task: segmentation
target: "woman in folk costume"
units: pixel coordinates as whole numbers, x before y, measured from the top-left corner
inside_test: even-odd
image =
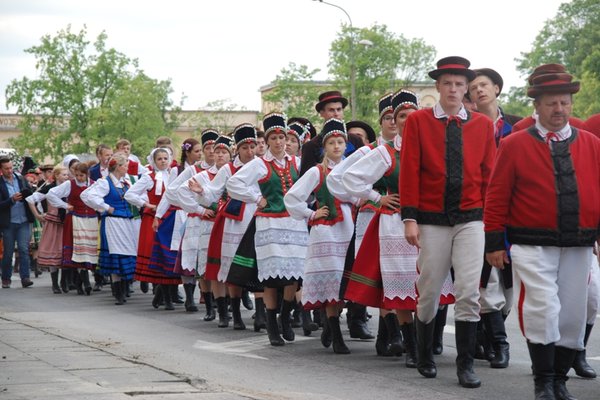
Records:
[[[129,184],[126,178],[128,166],[128,160],[123,154],[117,153],[112,156],[108,164],[109,173],[107,177],[101,178],[81,193],[81,199],[89,207],[101,213],[100,228],[100,245],[98,261],[100,272],[105,275],[110,274],[113,283],[114,295],[116,299],[115,305],[123,305],[125,301],[125,293],[128,281],[132,280],[135,269],[137,249],[137,239],[135,235],[136,231],[133,221],[133,214],[130,206],[124,197],[129,188]]]
[[[51,273],[53,287],[53,291],[56,295],[61,293],[61,289],[58,284],[58,269],[62,268],[63,236],[63,220],[59,214],[59,209],[51,204],[47,204],[47,212],[43,215],[37,210],[37,203],[41,202],[47,199],[47,193],[53,188],[68,180],[69,176],[67,168],[61,165],[57,165],[53,170],[54,182],[49,185],[45,186],[44,191],[38,191],[29,196],[25,199],[31,211],[37,220],[43,223],[43,228],[38,250],[38,264],[42,267],[48,267]],[[67,293],[69,288],[67,283],[66,276],[63,271],[62,287],[64,292]]]
[[[302,303],[306,309],[325,307],[329,329],[333,338],[333,349],[336,354],[347,354],[351,352],[343,341],[339,319],[339,314],[345,303],[340,296],[340,289],[348,247],[354,231],[354,224],[352,212],[352,203],[357,203],[359,199],[353,198],[339,199],[332,196],[328,190],[324,180],[333,167],[341,161],[346,147],[347,136],[344,121],[330,118],[324,125],[322,132],[325,155],[322,163],[311,168],[293,185],[284,198],[285,207],[293,218],[308,222],[311,227],[306,259],[302,292]],[[316,212],[308,207],[307,201],[312,194],[316,201]]]
[[[230,137],[220,136],[214,144],[214,156],[215,164],[208,169],[196,174],[187,181],[183,182],[176,191],[178,203],[187,214],[186,222],[175,272],[179,274],[185,289],[186,297],[186,310],[188,306],[188,300],[193,306],[193,295],[196,285],[196,277],[203,279],[206,271],[207,253],[210,235],[214,224],[216,214],[220,205],[221,199],[215,202],[200,204],[190,186],[195,183],[199,186],[204,186],[214,179],[220,169],[230,161],[233,141]],[[212,301],[212,292],[205,292],[205,303],[209,302],[213,316]],[[210,282],[203,284],[207,288],[211,288]],[[239,312],[239,297],[237,304]]]
[[[98,223],[96,211],[85,205],[80,196],[83,191],[89,187],[92,183],[88,176],[89,166],[85,163],[76,163],[73,167],[74,177],[53,188],[48,192],[47,199],[52,206],[67,212],[64,222],[63,231],[63,267],[77,268],[80,279],[78,283],[78,293],[82,294],[85,289],[85,295],[90,295],[92,290],[89,278],[88,270],[95,271],[98,261]],[[57,283],[58,279],[56,274],[52,279],[54,293],[61,293]]]
[[[358,197],[380,202],[382,195],[371,188],[378,179],[383,179],[388,196],[394,196],[392,201],[381,207],[365,234],[364,241],[357,260],[357,264],[353,270],[354,277],[376,275],[380,274],[384,292],[366,290],[360,283],[360,279],[351,279],[346,294],[351,299],[371,305],[380,307],[380,311],[384,318],[391,349],[402,347],[401,337],[398,327],[399,322],[407,352],[405,365],[412,368],[416,366],[416,346],[412,313],[416,307],[416,296],[415,283],[417,276],[417,249],[409,245],[403,234],[403,224],[400,216],[398,191],[400,155],[404,122],[407,116],[418,108],[416,94],[402,89],[393,96],[394,113],[387,114],[399,122],[398,133],[392,143],[386,142],[383,146],[379,146],[349,168],[342,177],[342,181],[347,191]],[[441,302],[445,304],[452,302],[452,281],[449,273],[445,283]],[[374,261],[371,250],[379,252],[379,259]]]
[[[161,285],[172,285],[178,283],[178,277],[169,276],[149,267],[156,236],[152,226],[154,221],[156,209],[169,183],[176,178],[177,173],[176,169],[170,167],[172,159],[169,151],[165,148],[154,148],[147,158],[148,164],[152,167],[150,172],[144,175],[125,193],[125,200],[139,208],[143,208],[134,277],[137,281]]]
[[[334,168],[327,177],[327,185],[330,192],[336,197],[346,197],[351,196],[347,191],[342,182],[342,177],[349,168],[374,149],[385,144],[393,142],[398,133],[398,129],[392,116],[393,107],[392,102],[393,94],[389,93],[380,98],[378,104],[381,134],[369,144],[360,148]],[[381,206],[386,207],[399,199],[397,194],[387,194],[384,180],[380,179],[373,185],[373,189],[382,195],[381,199],[377,202],[369,200],[359,209],[356,219],[354,255],[358,254],[367,228]],[[391,356],[402,352],[398,342],[398,336],[395,337],[395,345],[391,348],[385,317],[387,310],[380,310],[377,338],[375,345],[377,356]],[[368,125],[360,121],[351,121],[351,125],[361,127],[368,136],[372,128]],[[322,340],[327,341],[328,332],[324,331]],[[388,323],[394,322],[392,318],[388,316]],[[395,334],[400,329],[396,325]],[[347,270],[347,274],[352,272]]]
[[[187,213],[181,209],[177,201],[176,191],[179,186],[197,173],[203,170],[199,165],[202,157],[202,145],[195,138],[187,138],[182,144],[182,151],[181,162],[176,169],[177,177],[169,181],[155,212],[155,218],[152,226],[157,233],[154,243],[149,264],[149,268],[163,275],[173,279],[172,283],[155,286],[154,291],[155,295],[152,304],[156,309],[160,304],[164,299],[165,309],[174,310],[173,303],[178,301],[178,295],[177,290],[180,279],[174,272],[177,257],[181,242],[183,227],[187,217]],[[210,135],[210,145],[219,136],[214,130]],[[188,299],[188,308],[192,311],[195,306],[192,299]],[[209,138],[209,133],[203,132],[203,138]],[[207,163],[200,163],[206,167],[211,168]]]
[[[243,289],[239,286],[225,283],[234,257],[239,245],[256,210],[255,202],[246,203],[230,198],[226,190],[226,185],[229,179],[243,167],[255,158],[257,135],[256,129],[252,124],[244,123],[235,127],[233,135],[237,152],[236,158],[220,169],[214,179],[206,184],[193,185],[189,188],[198,195],[197,199],[200,204],[212,204],[219,201],[223,196],[227,196],[225,206],[219,209],[210,235],[205,276],[205,280],[210,281],[216,302],[219,315],[219,327],[224,328],[229,326],[226,297],[228,291],[232,299],[241,297]],[[256,314],[254,322],[254,330],[258,331],[266,326],[263,298],[256,296]],[[213,309],[210,300],[211,296],[205,296],[207,313],[203,320],[209,321],[215,318]],[[260,195],[260,190],[256,182],[251,187],[255,197]]]
[[[256,263],[258,281],[264,285],[264,299],[267,310],[267,328],[271,345],[280,346],[286,344],[280,335],[277,320],[277,288],[284,287],[281,312],[281,321],[283,337],[288,341],[293,341],[295,337],[291,325],[290,315],[295,303],[295,294],[299,281],[303,276],[304,264],[308,235],[306,222],[292,219],[285,208],[283,198],[297,179],[299,169],[296,163],[296,159],[285,152],[285,143],[288,130],[285,114],[271,113],[264,117],[263,122],[267,144],[269,148],[263,157],[253,160],[229,179],[227,183],[227,191],[232,198],[248,203],[253,203],[257,205],[254,240],[256,256],[256,260],[248,260]],[[260,189],[259,195],[252,189],[257,183]],[[240,248],[245,244],[241,241]]]

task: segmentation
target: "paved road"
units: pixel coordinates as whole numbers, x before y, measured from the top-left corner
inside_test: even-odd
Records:
[[[114,306],[108,289],[88,297],[74,294],[53,295],[50,289],[49,274],[44,273],[30,289],[14,288],[0,290],[0,399],[88,399],[103,400],[132,399],[307,399],[417,399],[456,400],[477,399],[496,400],[533,398],[532,380],[526,347],[513,316],[507,321],[511,345],[511,366],[504,370],[492,370],[484,361],[476,361],[476,370],[483,383],[480,389],[463,389],[458,385],[454,366],[455,350],[452,324],[446,326],[444,355],[437,357],[438,379],[424,379],[414,370],[404,368],[402,359],[376,357],[373,342],[347,340],[351,355],[334,355],[331,349],[323,349],[317,337],[303,337],[298,329],[296,342],[280,348],[269,347],[266,334],[217,328],[216,322],[202,322],[203,313],[185,313],[180,305],[175,311],[154,310],[150,305],[151,295],[136,291],[124,306]],[[600,381],[574,378],[567,382],[571,391],[580,400],[600,400]],[[592,335],[587,357],[594,368],[600,371],[600,334],[597,329]],[[250,327],[252,312],[243,310],[243,316]]]

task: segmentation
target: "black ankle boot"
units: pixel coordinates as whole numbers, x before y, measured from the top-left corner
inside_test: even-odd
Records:
[[[554,371],[555,349],[554,342],[546,345],[538,344],[533,344],[528,342],[527,344],[532,364],[532,368],[534,376],[534,392],[535,400],[556,400],[554,389]]]
[[[58,271],[51,272],[52,288],[54,294],[61,294],[62,292],[60,287],[58,283],[59,277],[58,278],[59,271],[57,270]]]
[[[455,321],[457,358],[456,357],[457,375],[461,386],[467,388],[475,388],[480,387],[481,382],[473,370],[473,366],[476,343],[477,327],[477,322],[461,321]]]
[[[596,378],[597,375],[595,370],[587,363],[586,356],[586,351],[584,347],[584,350],[578,351],[576,353],[575,359],[573,363],[573,368],[577,376],[584,378],[591,379]],[[584,339],[584,346],[586,346],[594,324],[586,324],[586,327]]]
[[[567,389],[566,382],[568,379],[567,374],[573,364],[576,354],[576,350],[559,346],[555,346],[554,369],[554,392],[556,400],[576,400],[576,398],[571,395]]]
[[[393,355],[389,350],[388,343],[388,333],[384,317],[380,316],[379,318],[377,335],[376,337],[375,346],[377,355],[380,356],[389,357]]]
[[[433,334],[435,326],[435,320],[433,320],[427,324],[423,323],[417,317],[415,320],[417,347],[417,369],[420,374],[427,378],[435,378],[437,374],[437,370],[433,355]]]
[[[433,347],[433,355],[441,355],[443,352],[443,338],[444,328],[446,324],[448,306],[444,305],[438,309],[435,320],[435,324],[433,340],[434,340]]]
[[[327,321],[329,328],[331,332],[333,348],[334,353],[339,354],[350,354],[350,350],[346,345],[344,341],[340,326],[339,317],[336,316],[332,317],[328,317]]]
[[[314,323],[311,319],[311,315],[309,310],[304,310],[302,305],[300,303],[300,307],[302,307],[301,314],[302,312],[302,327],[304,336],[310,336],[313,332],[318,330],[318,324]]]
[[[323,323],[321,336],[320,338],[322,345],[326,348],[330,347],[332,342],[332,337],[330,328],[328,323],[326,314],[324,309],[323,308],[319,310],[320,318],[320,319]]]
[[[164,297],[163,299],[164,294],[164,290],[163,285],[159,284],[155,285],[154,292],[154,296],[152,301],[152,305],[156,310],[164,301]]]
[[[401,329],[404,343],[404,347],[406,352],[405,359],[405,364],[407,368],[417,368],[417,348],[415,332],[415,323],[406,323],[401,325]]]
[[[373,339],[375,338],[369,329],[367,323],[366,306],[359,304],[355,303],[351,303],[348,307],[350,312],[349,321],[349,330],[351,338],[368,339]]]
[[[283,338],[287,341],[295,341],[295,334],[292,327],[291,322],[291,312],[294,308],[295,304],[295,301],[291,301],[283,300],[282,304],[281,313],[281,318],[282,334]]]
[[[227,303],[227,301],[225,297],[218,297],[216,300],[217,306],[217,310],[219,318],[218,327],[221,328],[227,328],[229,325],[229,320],[227,308],[228,308]]]
[[[125,302],[122,282],[121,281],[117,281],[112,283],[113,288],[114,296],[116,300],[115,305],[123,305]]]
[[[149,286],[148,282],[140,282],[140,288],[141,292],[145,294],[146,293],[149,291]]]
[[[401,356],[404,351],[404,347],[402,341],[402,337],[400,329],[398,320],[396,314],[388,313],[384,318],[388,334],[388,348],[391,353],[396,356]]]
[[[213,296],[212,292],[206,292],[208,293],[204,293],[204,298],[206,310],[206,314],[203,319],[205,321],[213,321],[216,317],[215,309],[213,306]]]
[[[489,313],[481,314],[482,319],[487,337],[491,344],[494,351],[494,357],[490,362],[490,366],[493,368],[507,368],[509,364],[509,343],[507,342],[507,338],[505,326],[501,310]]]
[[[266,329],[266,314],[264,302],[263,297],[259,298],[255,298],[255,306],[256,310],[253,324],[254,332],[258,332],[262,329]]]
[[[160,285],[163,287],[163,291],[164,309],[167,310],[174,310],[173,299],[173,287],[176,285]]]
[[[66,271],[65,269],[61,269],[60,272],[60,286],[63,293],[68,293],[69,291],[69,289],[67,281]]]
[[[267,330],[270,343],[273,346],[283,346],[285,343],[283,339],[280,335],[278,326],[277,321],[277,310],[272,310],[266,309],[267,325]]]
[[[244,289],[243,288],[242,293],[241,300],[244,307],[248,310],[252,310],[254,309],[254,305],[250,297],[249,292],[248,290]]]
[[[86,269],[82,269],[79,273],[81,281],[82,281],[85,292],[85,294],[89,296],[92,292],[92,288],[90,283],[88,271]]]
[[[245,330],[246,328],[241,316],[241,298],[237,297],[233,297],[232,299],[231,297],[232,312],[233,320],[233,326],[234,330]]]
[[[187,283],[183,285],[186,297],[185,302],[185,308],[186,312],[197,312],[198,308],[195,304],[194,298],[194,294],[196,286],[194,283]],[[212,294],[208,293],[208,297]]]

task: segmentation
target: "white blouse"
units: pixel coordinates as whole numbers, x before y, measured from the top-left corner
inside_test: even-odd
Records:
[[[110,190],[108,179],[112,180],[114,186],[120,188],[124,186],[123,180],[119,180],[110,173],[108,177],[98,180],[92,185],[86,189],[81,194],[81,199],[87,206],[95,210],[107,212],[111,206],[104,201],[104,197],[109,194]]]

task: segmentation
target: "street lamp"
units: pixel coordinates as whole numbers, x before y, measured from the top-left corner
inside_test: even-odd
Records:
[[[350,41],[350,49],[349,56],[351,68],[351,74],[350,78],[351,82],[351,100],[350,98],[352,120],[356,120],[356,84],[354,50],[354,41],[355,41],[352,21],[350,16],[345,9],[340,6],[321,0],[312,0],[337,8],[343,12],[347,17],[349,21],[351,34]]]

